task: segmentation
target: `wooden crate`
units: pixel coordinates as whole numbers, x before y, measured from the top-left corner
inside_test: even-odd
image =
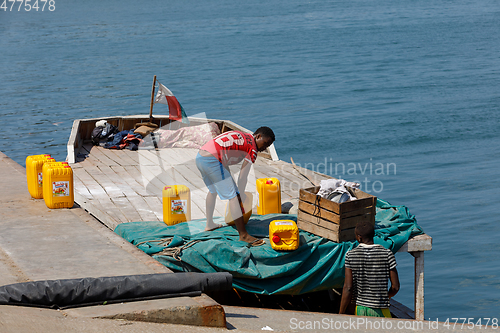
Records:
[[[342,203],[337,203],[327,199],[322,198],[315,194],[320,190],[320,186],[315,187],[300,189],[299,198],[299,203],[297,217],[297,226],[301,229],[336,242],[341,242],[355,239],[354,229],[356,224],[361,221],[366,221],[375,224],[375,215],[376,197],[355,188],[354,193],[358,199]]]

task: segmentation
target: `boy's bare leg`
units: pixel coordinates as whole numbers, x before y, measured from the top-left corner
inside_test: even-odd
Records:
[[[254,237],[249,234],[248,233],[246,229],[243,217],[243,215],[239,201],[240,200],[237,196],[229,200],[229,204],[230,206],[231,212],[239,212],[239,217],[234,220],[236,227],[240,237],[240,240],[248,243],[252,243],[258,239]]]
[[[216,193],[212,193],[208,192],[207,194],[206,201],[206,226],[205,231],[207,231],[215,229],[219,227],[220,227],[220,225],[213,222],[213,214],[214,212],[217,195]]]

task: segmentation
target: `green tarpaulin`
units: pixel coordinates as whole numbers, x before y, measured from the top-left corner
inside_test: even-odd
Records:
[[[341,287],[344,279],[344,260],[346,252],[357,246],[357,241],[336,243],[310,233],[300,230],[300,247],[294,251],[276,251],[272,249],[268,238],[270,221],[277,219],[288,219],[296,221],[296,215],[270,214],[268,215],[252,215],[246,227],[250,234],[259,238],[266,238],[266,244],[258,247],[247,247],[245,242],[239,241],[237,229],[229,226],[205,232],[205,220],[196,220],[169,226],[162,222],[132,222],[118,225],[115,232],[172,270],[210,273],[215,272],[230,272],[233,276],[233,288],[260,294],[283,294],[296,295],[304,293]],[[395,252],[412,236],[424,233],[405,206],[393,206],[378,198],[377,203],[375,242]]]

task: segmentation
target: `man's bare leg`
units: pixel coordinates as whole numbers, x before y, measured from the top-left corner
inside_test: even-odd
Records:
[[[232,213],[238,216],[234,221],[238,232],[240,237],[240,240],[248,243],[252,243],[258,239],[254,237],[249,234],[248,233],[246,229],[244,221],[243,214],[240,204],[241,198],[240,200],[239,195],[237,195],[237,196],[229,200],[229,202],[230,208]]]
[[[213,222],[213,215],[215,207],[217,195],[216,193],[212,193],[208,192],[207,194],[206,201],[206,226],[205,231],[207,231],[215,229],[219,227],[220,227],[220,225]]]

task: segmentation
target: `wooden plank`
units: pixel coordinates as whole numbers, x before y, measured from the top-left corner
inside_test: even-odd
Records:
[[[121,166],[137,165],[136,164],[138,163],[134,161],[134,160],[130,158],[126,152],[131,150],[124,150],[108,149],[104,149],[103,152],[106,156],[112,160],[117,164]]]
[[[101,171],[101,169],[95,166],[91,165],[85,167],[85,169],[90,176],[104,189],[109,197],[123,197],[124,193],[120,189],[112,180]]]
[[[103,223],[113,231],[119,223],[127,222],[127,218],[124,215],[116,206],[109,197],[105,198],[99,198],[98,203],[103,207],[105,216],[98,219]]]
[[[310,186],[310,183],[306,180],[293,168],[293,172],[286,172],[281,169],[279,163],[277,166],[274,162],[272,165],[269,161],[257,159],[256,163],[254,163],[255,169],[259,170],[270,177],[274,177],[279,179],[283,183],[288,183],[296,186],[290,188],[297,191],[301,188]]]
[[[125,195],[129,203],[120,201],[117,203],[122,204],[120,208],[124,214],[129,219],[129,214],[134,221],[153,221],[157,220],[155,213],[152,211],[142,197],[142,193],[149,194],[142,185],[140,185],[126,172],[124,168],[120,166],[116,166],[113,168],[105,166],[100,166],[100,168],[117,186]],[[125,211],[122,209],[123,205],[128,205],[135,209],[136,213],[132,212],[130,208]],[[124,177],[120,177],[114,170],[118,170]],[[131,187],[128,182],[135,186]],[[114,197],[112,200],[115,202]]]
[[[371,215],[372,214],[367,214],[350,217],[342,220],[340,224],[332,223],[331,221],[324,218],[311,215],[299,209],[297,213],[302,219],[311,223],[316,224],[328,229],[335,231],[350,229],[355,227],[357,223],[362,222],[366,222],[374,224],[374,220]]]
[[[75,200],[81,208],[85,209],[87,212],[95,217],[105,225],[115,225],[119,224],[115,221],[112,222],[112,219],[103,207],[99,203],[98,201],[89,199],[82,197],[77,193],[75,193]]]
[[[348,229],[344,230],[339,233],[329,230],[318,225],[312,224],[304,220],[297,218],[297,224],[298,228],[335,242],[341,242],[355,239],[354,229]]]
[[[163,210],[162,201],[157,197],[145,197],[143,198],[148,205],[151,210],[155,215],[158,221],[163,221]]]
[[[111,202],[119,209],[125,218],[125,221],[119,221],[122,222],[131,222],[142,221],[141,217],[135,208],[126,197],[113,197],[115,198],[110,198]]]
[[[375,197],[371,196],[364,198],[345,202],[340,204],[324,198],[318,196],[314,193],[318,193],[319,187],[315,187],[313,188],[309,188],[301,189],[299,193],[300,200],[308,202],[312,204],[317,204],[323,208],[331,211],[337,214],[342,215],[345,213],[365,208],[366,207],[371,207],[375,205]]]
[[[70,131],[70,136],[67,145],[67,157],[66,159],[68,163],[75,163],[77,160],[77,155],[79,150],[82,143],[82,141],[79,129],[80,125],[80,120],[76,119],[78,120],[74,120],[71,132]]]
[[[100,165],[96,167],[110,180],[108,181],[112,182],[117,187],[122,194],[128,197],[133,196],[137,196],[139,195],[123,178],[118,175],[112,167],[105,165]],[[120,166],[116,166],[114,167],[118,167]]]
[[[409,252],[428,251],[432,250],[432,238],[426,234],[421,234],[423,235],[418,235],[411,238],[400,248],[398,252]]]
[[[299,201],[298,208],[303,211],[313,216],[322,218],[329,221],[340,225],[341,229],[354,227],[356,225],[350,225],[353,220],[349,220],[349,218],[357,216],[366,215],[372,214],[373,208],[371,207],[365,207],[365,208],[349,212],[341,216],[323,208],[313,204],[303,201]]]
[[[116,208],[114,204],[109,201],[109,198],[101,198],[101,200],[93,199],[87,199],[83,197],[78,193],[75,193],[75,202],[81,207],[86,210],[100,221],[105,225],[112,230],[120,223],[126,221],[122,213]]]
[[[298,197],[299,193],[300,185],[295,182],[292,182],[288,179],[279,174],[271,172],[271,171],[263,166],[259,166],[254,164],[254,170],[256,179],[261,178],[273,178],[271,177],[277,178],[280,182],[281,192],[290,197]]]
[[[397,301],[392,298],[390,300],[390,311],[392,315],[393,313],[393,317],[401,319],[414,319],[414,311]]]
[[[90,208],[94,206],[97,211],[102,211],[101,217],[99,219],[113,230],[118,223],[125,222],[126,220],[125,216],[116,207],[111,201],[107,193],[104,189],[88,172],[87,168],[82,168],[73,173],[78,177],[92,195],[94,199],[83,202],[76,201],[79,205],[83,205]],[[93,213],[90,209],[89,212]]]
[[[93,149],[99,150],[105,157],[106,158],[112,161],[114,162],[108,166],[122,165],[122,162],[120,158],[113,152],[117,152],[120,150],[112,149],[108,149],[100,147],[99,148],[95,147],[97,148],[93,148]],[[103,165],[107,165],[109,164],[101,163],[99,164]]]
[[[86,169],[79,169],[82,171],[78,172],[77,176],[87,188],[94,198],[91,200],[86,200],[85,206],[95,206],[97,210],[102,210],[103,214],[105,214],[98,219],[105,224],[113,230],[118,223],[125,222],[126,220],[125,216],[119,211],[111,201],[106,192],[98,182],[88,174]],[[82,206],[81,202],[77,201],[78,204]]]
[[[138,163],[139,165],[148,166],[152,166],[159,165],[159,159],[148,150],[140,149],[137,151]]]
[[[174,169],[176,173],[179,173],[183,178],[187,180],[195,187],[201,189],[207,187],[203,181],[201,174],[198,170],[193,159],[182,164],[172,164],[170,167]],[[173,155],[167,155],[162,155],[162,160],[166,161],[166,160]],[[196,169],[196,172],[192,169],[193,165]]]
[[[308,169],[303,167],[297,166],[295,167],[290,163],[284,161],[280,161],[278,162],[280,165],[281,169],[285,172],[290,172],[294,169],[297,174],[298,172],[296,171],[299,171],[308,177],[315,182],[319,184],[321,180],[330,179],[335,179],[334,177],[314,171]]]
[[[198,153],[199,149],[189,148],[169,148],[167,149],[161,149],[164,150],[168,150],[168,153],[172,154],[174,156],[175,160],[175,164],[194,164],[195,162],[196,157]]]
[[[319,236],[325,238],[326,238],[335,242],[338,242],[338,233],[325,228],[323,228],[317,225],[312,224],[307,221],[301,219],[301,218],[297,217],[297,223],[296,221],[297,227],[301,230],[303,230]]]
[[[83,183],[78,177],[74,175],[73,179],[75,195],[77,191],[82,197],[83,197],[87,199],[92,199],[93,197],[92,195],[87,188]]]
[[[122,166],[115,166],[111,167],[111,168],[122,181],[123,181],[140,196],[151,196],[154,194],[151,192],[149,192],[145,189],[143,184],[138,182],[138,181],[127,172],[127,169],[131,168],[133,166],[129,166],[125,168]],[[136,171],[135,167],[134,168]]]
[[[299,209],[297,215],[303,222],[307,222],[309,224],[318,226],[322,228],[321,230],[326,229],[335,233],[340,234],[347,230],[354,230],[357,223],[362,222],[366,222],[374,224],[374,220],[370,214],[361,215],[352,217],[345,219],[345,225],[343,228],[344,223],[341,225],[336,224],[322,218],[310,215]],[[354,235],[353,238],[346,239],[342,238],[339,239],[346,240],[353,240],[355,239]],[[318,234],[320,236],[328,238],[328,237]]]
[[[144,189],[144,186],[136,182],[125,170],[122,166],[118,165],[112,167],[102,164],[96,167],[101,171],[103,175],[108,177],[110,182],[111,182],[120,190],[121,194],[117,197],[111,197],[111,200],[122,213],[125,217],[127,221],[158,220],[155,213],[150,209],[146,201],[142,198],[141,194],[152,195]],[[120,175],[114,171],[117,170],[120,174]],[[105,181],[102,177],[100,181]],[[134,186],[130,187],[130,182]],[[123,197],[124,194],[127,198]]]
[[[143,175],[139,166],[128,166],[127,168],[123,168],[119,166],[111,168],[116,171],[116,173],[123,177],[125,181],[129,182],[134,189],[135,189],[137,193],[144,197],[149,196],[155,196],[159,197],[161,190],[154,186],[148,183],[148,181]],[[135,186],[134,182],[137,184]]]
[[[297,217],[304,221],[305,222],[316,225],[320,226],[323,228],[333,232],[338,233],[340,229],[340,225],[331,222],[331,221],[318,217],[313,216],[299,209],[297,212]]]
[[[141,182],[148,192],[152,192],[157,197],[161,198],[163,189],[166,184],[161,180],[162,171],[159,166],[155,166],[151,165],[147,166],[143,165],[144,166],[138,166],[127,168],[127,171],[132,174]]]
[[[328,179],[332,179],[333,177],[315,172],[305,168],[298,166],[297,165],[297,169],[291,164],[284,161],[276,161],[263,160],[267,165],[279,170],[278,173],[283,174],[292,175],[303,182],[308,185],[301,186],[304,187],[312,187],[311,183],[300,174],[299,171],[305,175],[315,183],[319,184],[321,180]]]
[[[158,221],[158,219],[155,212],[149,205],[142,196],[130,196],[132,197],[127,197],[130,203],[135,209],[138,213],[140,217],[140,221]]]
[[[139,163],[139,151],[132,151],[129,150],[121,152],[128,157],[126,158],[128,158],[136,164],[133,164],[133,163],[130,165],[138,165]]]
[[[105,150],[109,150],[99,146],[93,146],[90,151],[91,156],[92,156],[98,160],[100,164],[111,166],[114,166],[118,164],[115,161],[108,157],[105,151]]]
[[[90,176],[85,168],[80,168],[82,169],[77,169],[73,170],[74,172],[74,177],[77,177],[81,182],[88,190],[94,199],[96,199],[100,197],[107,197],[107,193],[106,192],[99,183],[96,182],[95,179]]]

